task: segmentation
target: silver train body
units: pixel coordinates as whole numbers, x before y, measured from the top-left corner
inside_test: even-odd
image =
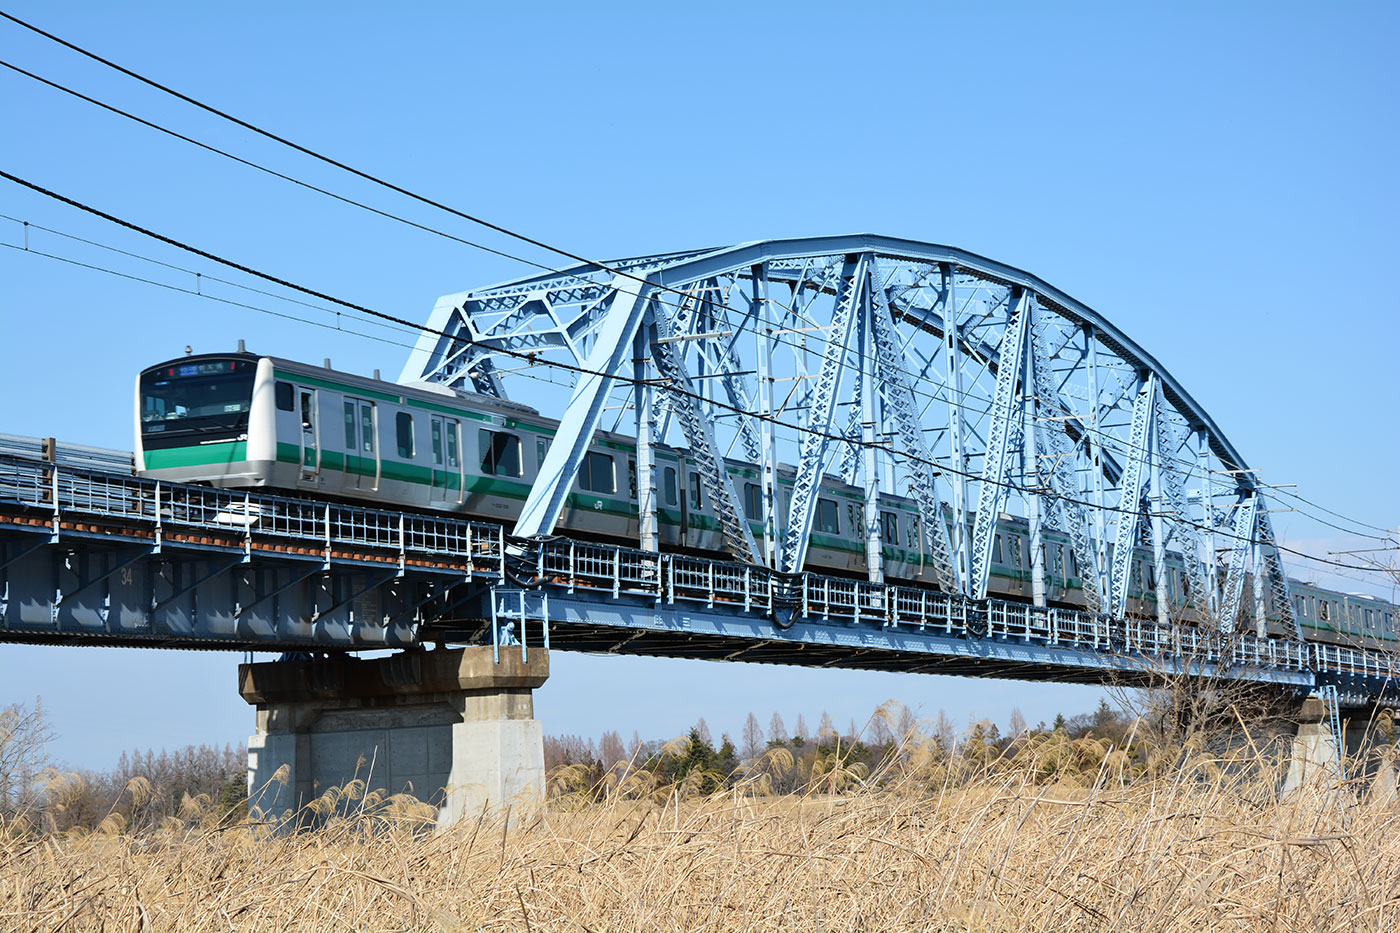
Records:
[[[137,379],[135,457],[141,475],[226,487],[271,489],[420,510],[444,511],[510,525],[518,515],[559,424],[527,406],[429,384],[401,385],[272,357],[238,353],[189,356],[146,369]],[[556,527],[557,532],[635,545],[639,537],[635,437],[598,431],[592,441]],[[659,539],[663,548],[716,555],[724,553],[723,537],[693,460],[683,448],[655,447]],[[1293,582],[1295,609],[1309,638],[1348,644],[1397,641],[1395,608],[1385,602]],[[828,475],[821,488],[806,566],[807,570],[865,577],[864,491]],[[891,581],[932,584],[934,573],[923,550],[917,505],[906,497],[880,496],[883,571]],[[1031,599],[1030,546],[1025,520],[1003,514],[996,528],[989,595],[1018,600]],[[1166,580],[1157,580],[1149,551],[1138,548],[1132,564],[1128,611],[1151,616],[1158,598],[1171,598],[1176,613],[1188,615],[1182,557],[1169,553]],[[1085,598],[1068,537],[1047,529],[1043,534],[1046,596],[1048,603],[1082,609]],[[763,538],[758,466],[730,458],[725,465],[756,538]],[[777,515],[786,517],[793,479],[791,468],[778,470]]]

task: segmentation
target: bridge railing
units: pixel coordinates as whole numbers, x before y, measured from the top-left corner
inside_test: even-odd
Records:
[[[781,591],[794,593],[794,618],[804,621],[909,630],[955,637],[984,637],[1031,642],[1093,651],[1179,659],[1238,668],[1285,670],[1323,669],[1374,676],[1380,663],[1368,653],[1241,634],[1228,639],[1190,626],[1165,625],[1146,619],[1115,620],[1062,607],[1041,607],[992,599],[978,605],[932,589],[802,573],[791,586],[778,581],[792,579],[761,568],[686,555],[648,552],[606,544],[555,538],[540,540],[537,558],[540,582],[572,592],[581,590],[649,598],[665,604],[687,603],[765,613],[773,609]]]
[[[450,517],[399,512],[228,489],[168,483],[147,478],[0,455],[0,504],[9,503],[52,519],[56,528],[64,519],[81,517],[117,523],[159,543],[168,534],[187,529],[217,533],[217,543],[240,543],[249,547],[265,538],[310,545],[306,550],[331,558],[334,551],[347,549],[368,550],[390,559],[406,560],[412,557],[469,558],[474,571],[503,574],[505,557],[504,530],[499,525]]]

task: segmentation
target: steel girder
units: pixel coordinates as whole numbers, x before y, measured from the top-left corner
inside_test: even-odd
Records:
[[[1219,531],[1214,517],[1223,507],[1262,497],[1262,486],[1215,423],[1161,364],[1109,320],[1036,276],[954,247],[866,235],[753,242],[730,247],[652,255],[540,274],[441,299],[402,376],[529,401],[563,423],[515,530],[529,534],[551,531],[593,432],[628,427],[659,443],[690,447],[710,498],[721,506],[725,542],[742,559],[792,571],[803,568],[817,507],[833,468],[867,506],[851,535],[871,576],[891,559],[913,561],[938,588],[975,597],[987,593],[996,531],[1007,502],[1018,502],[1034,547],[1022,567],[1040,600],[1055,600],[1069,568],[1046,559],[1045,534],[1063,534],[1092,607],[1122,613],[1125,551],[1108,545],[1147,538],[1159,572],[1169,545],[1186,555],[1188,598],[1200,613],[1211,611],[1216,538],[1241,534]],[[1244,534],[1278,612],[1288,613],[1287,585],[1267,521],[1254,520]],[[871,503],[878,494],[906,496],[923,517],[917,534],[881,542]],[[721,462],[728,456],[757,477],[763,514],[747,516]],[[570,383],[553,398],[532,380],[555,363],[552,380]],[[764,523],[764,542],[754,541],[747,520]],[[647,312],[656,323],[656,335],[639,337]],[[1196,438],[1200,449],[1184,453],[1181,438]],[[655,543],[655,526],[642,520],[643,534]]]

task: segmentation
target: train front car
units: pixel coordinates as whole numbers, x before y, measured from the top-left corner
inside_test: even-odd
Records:
[[[265,485],[274,462],[272,361],[247,353],[190,355],[151,367],[139,374],[136,386],[135,465],[141,475],[174,481],[238,487]]]

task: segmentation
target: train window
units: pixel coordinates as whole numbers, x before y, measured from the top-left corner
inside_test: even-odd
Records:
[[[689,495],[690,505],[692,509],[698,510],[702,508],[703,498],[700,476],[696,471],[689,474]]]
[[[825,534],[837,535],[840,533],[839,526],[839,511],[836,503],[826,499],[818,499],[816,519],[817,530]]]
[[[1329,621],[1329,603],[1325,600],[1319,600],[1317,603],[1319,620],[1325,622]]]
[[[361,403],[360,410],[361,442],[361,450],[366,453],[373,453],[375,449],[374,442],[374,411],[375,405],[371,403]]]
[[[675,506],[678,502],[677,475],[676,467],[665,467],[663,474],[663,482],[666,504]]]
[[[396,423],[396,436],[399,459],[412,459],[415,455],[413,415],[407,412],[398,412],[395,419]]]
[[[1155,569],[1153,565],[1144,560],[1143,566],[1145,589],[1148,592],[1155,592],[1157,584]]]
[[[1002,536],[998,534],[994,536],[992,555],[992,561],[999,564],[1004,562],[1002,543]]]
[[[634,459],[629,458],[628,465],[629,496],[634,500],[638,498],[638,478],[637,465]]]
[[[520,476],[522,472],[521,443],[518,437],[511,433],[479,429],[480,472],[487,475]]]
[[[1021,539],[1017,536],[1012,535],[1010,539],[1011,545],[1011,565],[1020,570],[1024,565],[1022,561],[1022,556]]]
[[[458,422],[454,420],[447,420],[444,426],[444,432],[446,437],[447,467],[455,469],[459,467],[458,440]]]
[[[443,424],[441,419],[433,418],[431,424],[431,440],[433,464],[440,467],[443,463]]]
[[[1057,545],[1056,558],[1056,564],[1055,571],[1063,576],[1066,572],[1065,557],[1065,550],[1063,545]]]
[[[293,386],[289,383],[279,381],[275,383],[275,403],[278,410],[290,412],[294,410],[294,393]]]
[[[610,455],[591,451],[586,453],[584,460],[579,469],[579,487],[587,491],[612,494],[616,491],[615,476],[613,459]]]
[[[881,538],[886,545],[899,546],[898,525],[898,518],[896,514],[891,512],[880,512]]]
[[[744,483],[744,510],[747,518],[758,520],[763,518],[762,499],[762,492],[759,486],[753,483]]]
[[[347,450],[356,450],[356,426],[355,403],[347,400],[344,404],[345,438],[345,446]]]
[[[909,541],[911,546],[915,543],[920,541],[919,520],[919,516],[915,515],[910,517],[909,522]]]
[[[542,466],[546,457],[549,445],[549,441],[544,438],[536,438],[537,470]]]

